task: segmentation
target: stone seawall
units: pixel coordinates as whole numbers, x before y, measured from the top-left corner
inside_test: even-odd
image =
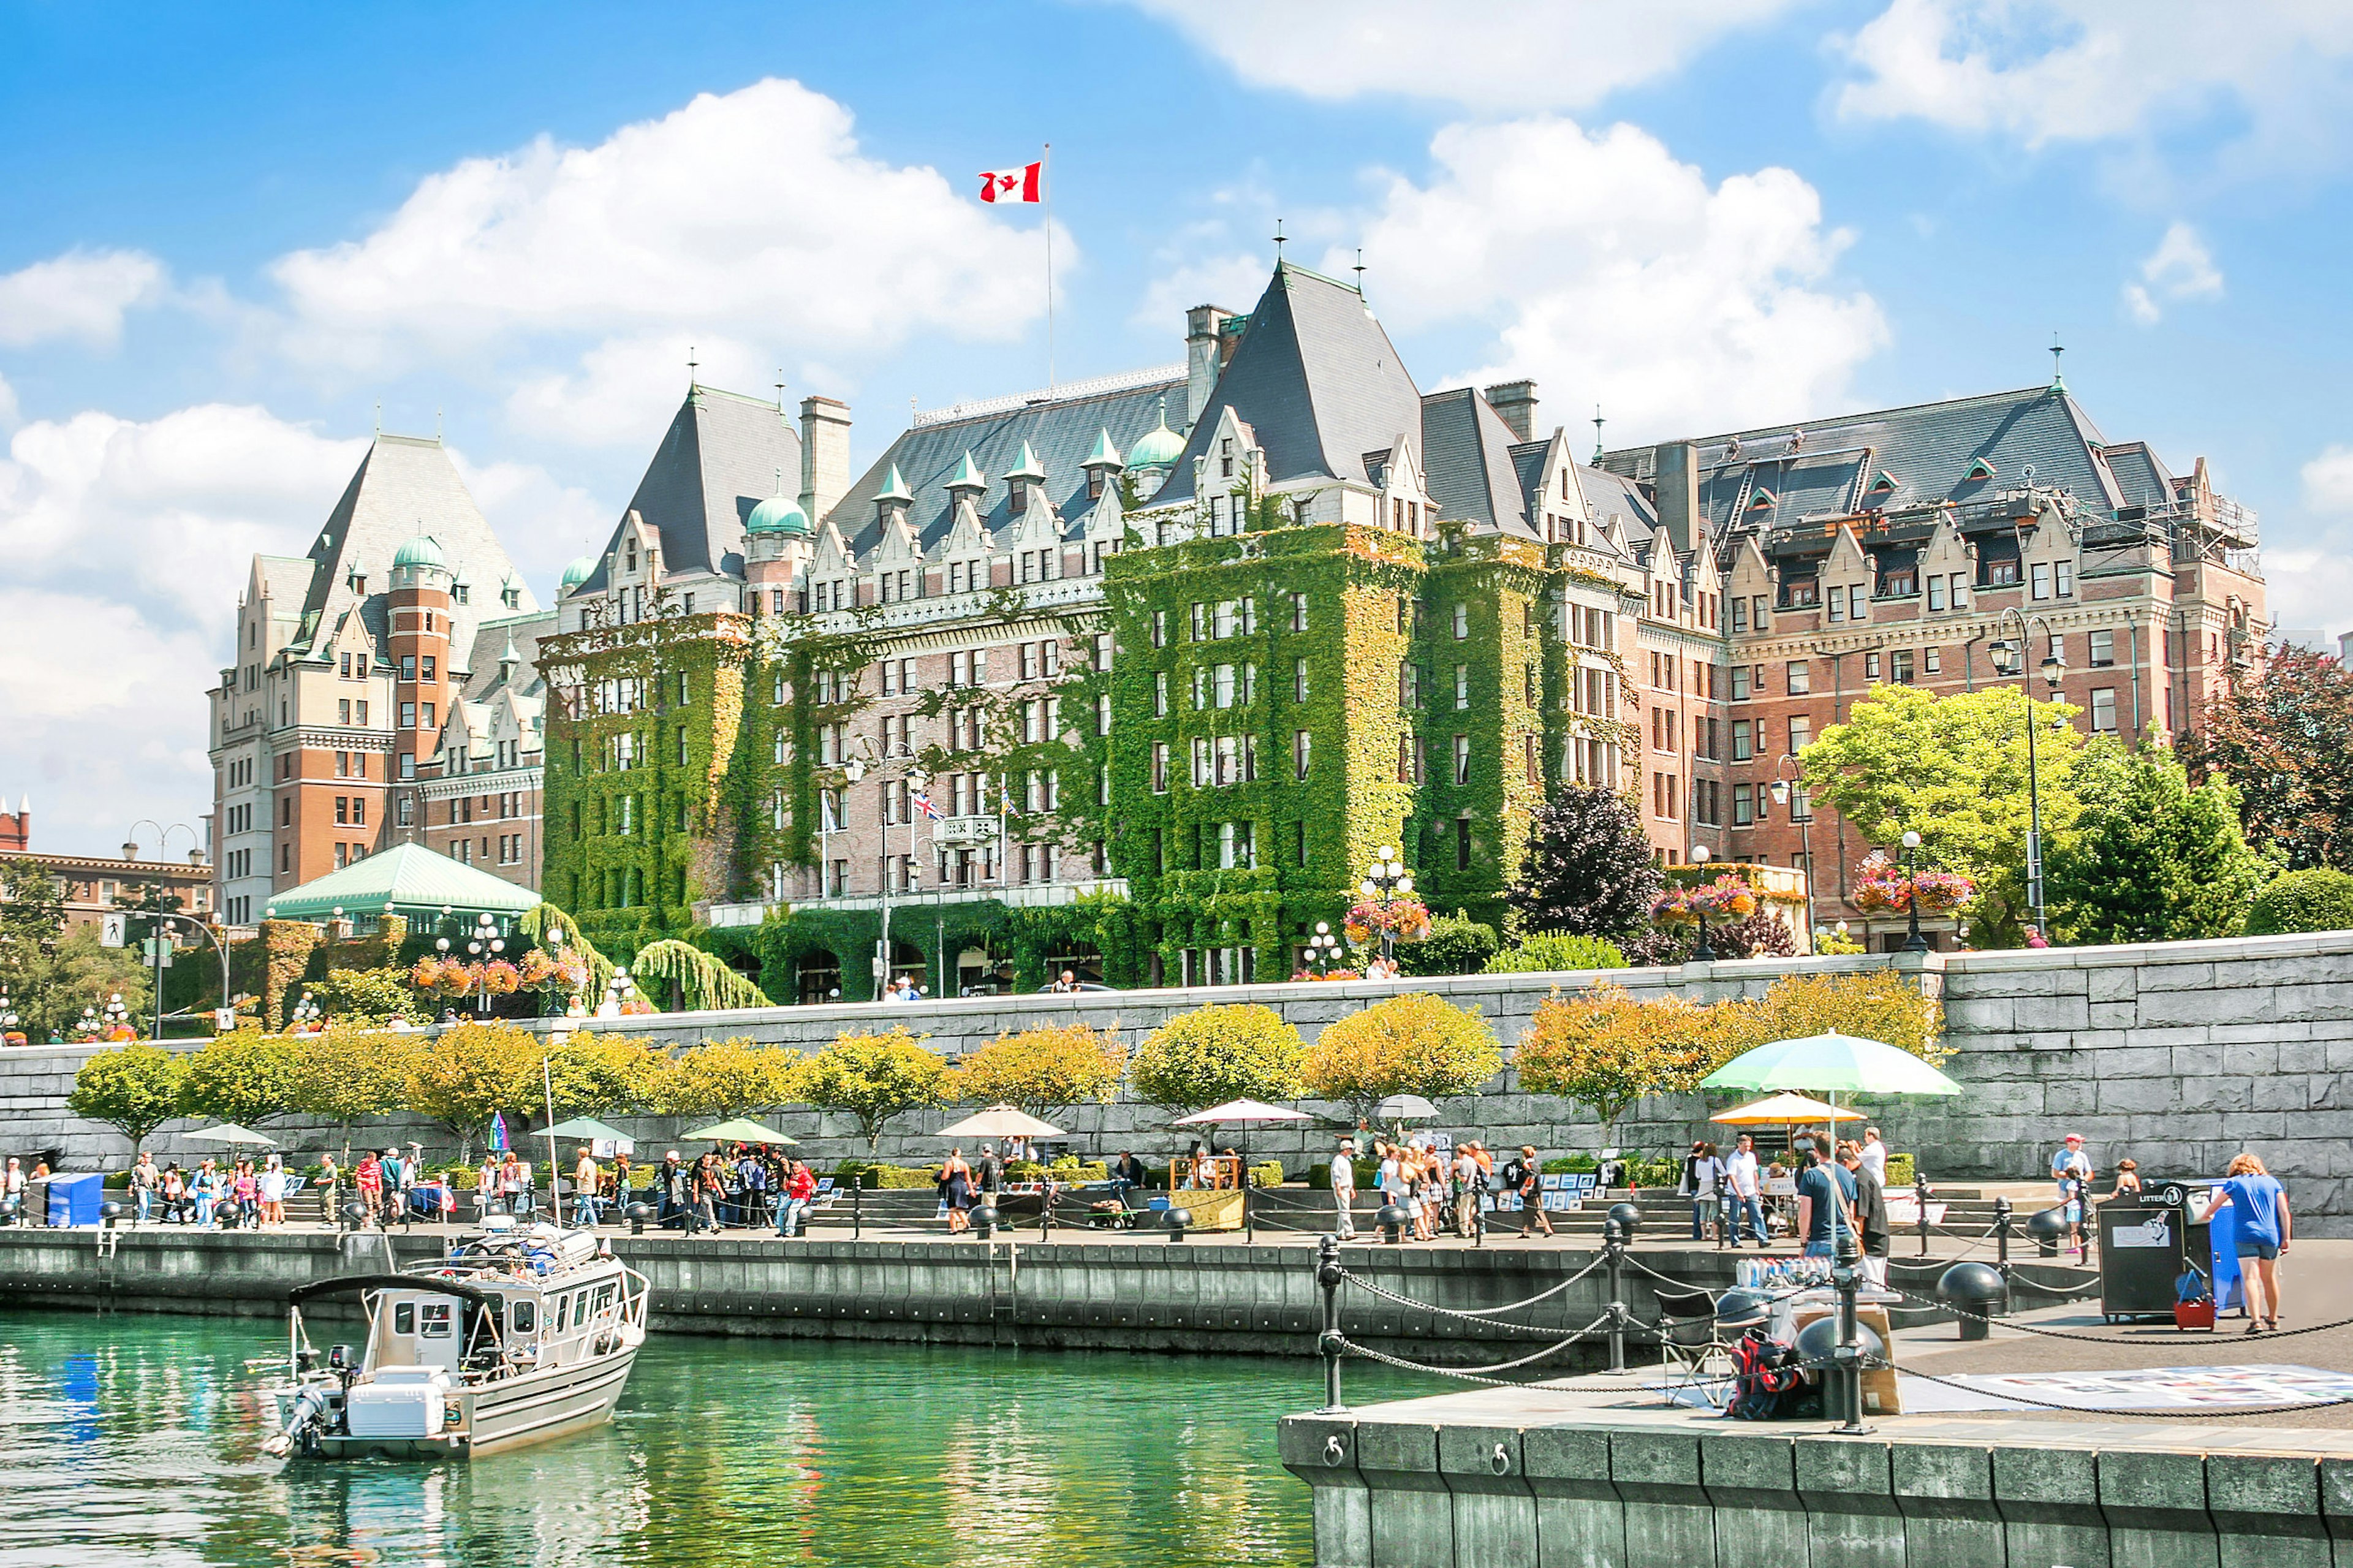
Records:
[[[2353,1234],[2353,931],[2199,942],[1943,955],[1753,961],[1619,972],[1026,996],[665,1016],[596,1025],[681,1044],[733,1037],[814,1050],[843,1029],[905,1022],[955,1055],[1029,1025],[1075,1019],[1117,1029],[1130,1046],[1170,1016],[1212,1002],[1257,1001],[1274,1007],[1308,1035],[1382,994],[1420,988],[1481,1009],[1509,1048],[1546,994],[1606,979],[1639,993],[1712,1000],[1759,993],[1784,974],[1850,972],[1894,963],[1944,996],[1959,1100],[1870,1106],[1894,1148],[1916,1152],[1930,1179],[2015,1179],[2042,1175],[2060,1133],[2082,1131],[2102,1173],[2128,1153],[2149,1173],[2215,1174],[2240,1148],[2259,1149],[2316,1234]],[[0,1054],[0,1150],[56,1154],[81,1168],[126,1158],[121,1136],[70,1115],[64,1100],[90,1047],[22,1048]],[[1604,1138],[1585,1107],[1523,1093],[1508,1069],[1479,1094],[1443,1106],[1450,1125],[1498,1144],[1535,1143],[1549,1153],[1595,1148]],[[1124,1102],[1069,1112],[1074,1144],[1090,1152],[1160,1153],[1179,1143],[1157,1109]],[[1678,1148],[1704,1131],[1709,1104],[1693,1096],[1648,1100],[1620,1121],[1608,1142],[1657,1151]],[[848,1119],[786,1109],[769,1118],[821,1163],[866,1152]],[[1328,1131],[1250,1131],[1247,1151],[1298,1167],[1328,1144]],[[929,1134],[959,1111],[906,1118],[883,1142],[885,1158],[935,1159],[944,1147]],[[446,1148],[447,1135],[426,1124],[395,1121],[368,1133]],[[617,1121],[647,1144],[664,1145],[682,1124],[652,1118]],[[291,1124],[280,1132],[299,1148],[326,1147],[332,1129]],[[168,1157],[201,1152],[166,1129],[155,1144]]]

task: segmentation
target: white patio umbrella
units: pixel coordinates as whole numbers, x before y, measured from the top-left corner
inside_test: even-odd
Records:
[[[1261,1122],[1284,1122],[1312,1121],[1312,1117],[1306,1113],[1247,1099],[1239,1099],[1177,1119],[1171,1125],[1179,1126],[1215,1125],[1229,1122],[1240,1124]]]
[[[183,1135],[189,1141],[267,1148],[279,1147],[278,1141],[265,1134],[247,1129],[236,1124],[224,1122],[214,1127],[197,1130]]]
[[[1065,1136],[1064,1131],[1008,1104],[994,1104],[932,1134],[942,1139],[973,1138],[1057,1138]]]

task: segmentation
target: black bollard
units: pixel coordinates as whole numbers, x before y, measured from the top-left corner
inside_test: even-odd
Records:
[[[1995,1205],[1995,1233],[1997,1251],[1996,1266],[2007,1281],[2010,1269],[2010,1243],[2011,1233],[2011,1203],[2007,1197],[1997,1197]]]
[[[1628,1317],[1623,1299],[1622,1259],[1627,1247],[1622,1217],[1616,1209],[1632,1205],[1618,1205],[1603,1217],[1603,1237],[1609,1296],[1608,1310],[1610,1371],[1620,1373],[1625,1372],[1625,1333]]]
[[[1915,1188],[1917,1209],[1917,1226],[1920,1247],[1920,1256],[1925,1258],[1929,1255],[1931,1228],[1928,1212],[1931,1192],[1924,1174],[1915,1173]]]
[[[1838,1412],[1842,1423],[1836,1430],[1844,1436],[1862,1435],[1872,1430],[1862,1422],[1862,1363],[1857,1302],[1862,1255],[1858,1238],[1850,1227],[1839,1226],[1831,1279],[1838,1297],[1839,1342],[1834,1354],[1837,1377],[1835,1390]],[[1825,1415],[1831,1413],[1826,1400]]]
[[[985,1201],[972,1211],[968,1218],[976,1238],[985,1241],[990,1240],[998,1219],[998,1212],[992,1204]]]
[[[635,1236],[643,1236],[647,1223],[653,1212],[651,1206],[641,1201],[629,1203],[625,1211],[630,1226],[630,1235]]]
[[[860,1239],[862,1234],[862,1208],[861,1198],[864,1188],[864,1177],[862,1173],[852,1178],[851,1189],[853,1226],[853,1240]]]
[[[1324,1296],[1324,1325],[1319,1340],[1319,1352],[1324,1360],[1326,1402],[1324,1412],[1329,1414],[1344,1411],[1341,1383],[1342,1335],[1340,1330],[1338,1291],[1344,1276],[1338,1257],[1339,1242],[1336,1237],[1327,1236],[1321,1239],[1316,1279]]]
[[[1039,1236],[1041,1240],[1050,1237],[1054,1223],[1054,1205],[1057,1188],[1050,1176],[1042,1182]]]
[[[1411,1215],[1401,1205],[1392,1201],[1384,1205],[1375,1215],[1376,1226],[1386,1232],[1386,1245],[1401,1245],[1402,1231],[1412,1223]]]

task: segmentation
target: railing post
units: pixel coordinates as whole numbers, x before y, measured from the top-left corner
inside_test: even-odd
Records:
[[[864,1176],[862,1171],[853,1176],[851,1189],[853,1218],[853,1240],[860,1239],[862,1233],[862,1195]]]
[[[2005,1196],[1997,1198],[1995,1205],[1995,1232],[1997,1249],[1997,1267],[2007,1283],[2010,1271],[2010,1252],[2012,1210],[2010,1201]]]
[[[1841,1226],[1837,1227],[1836,1252],[1832,1278],[1838,1299],[1839,1343],[1834,1356],[1839,1377],[1838,1400],[1841,1425],[1836,1430],[1845,1435],[1859,1435],[1870,1431],[1862,1422],[1862,1372],[1857,1301],[1861,1258],[1859,1241],[1851,1226]]]
[[[1931,1230],[1928,1209],[1931,1192],[1924,1173],[1915,1173],[1915,1201],[1918,1208],[1917,1224],[1921,1258],[1929,1257]]]
[[[1339,1244],[1337,1237],[1326,1236],[1321,1238],[1316,1279],[1323,1292],[1323,1329],[1319,1338],[1319,1351],[1324,1362],[1326,1402],[1323,1412],[1329,1414],[1344,1410],[1341,1383],[1342,1338],[1337,1294],[1344,1277],[1338,1258]]]
[[[1625,1249],[1625,1238],[1616,1215],[1605,1216],[1603,1227],[1603,1240],[1610,1300],[1608,1306],[1610,1371],[1620,1373],[1626,1370],[1625,1351],[1625,1333],[1627,1312],[1623,1299],[1622,1264]]]

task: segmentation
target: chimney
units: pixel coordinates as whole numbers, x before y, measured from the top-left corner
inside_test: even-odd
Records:
[[[802,459],[801,488],[797,502],[814,528],[834,508],[851,484],[849,437],[850,419],[847,405],[837,399],[813,395],[804,399],[800,405]]]
[[[1519,380],[1490,385],[1483,390],[1486,400],[1521,444],[1534,441],[1537,399],[1533,380]]]
[[[1680,554],[1689,554],[1699,533],[1698,468],[1695,444],[1685,441],[1658,445],[1654,449],[1654,475],[1655,502],[1661,525]]]
[[[1227,351],[1221,346],[1221,327],[1232,312],[1219,306],[1206,305],[1191,308],[1187,313],[1187,405],[1185,417],[1187,430],[1199,421],[1222,371]]]
[[[19,808],[13,818],[0,812],[0,853],[25,853],[30,850],[30,813],[29,795],[20,797]]]

